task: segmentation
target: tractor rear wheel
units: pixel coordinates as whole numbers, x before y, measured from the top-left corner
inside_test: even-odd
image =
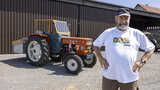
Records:
[[[158,43],[152,42],[154,44],[155,48],[155,52],[157,52],[158,51],[157,44]]]
[[[45,64],[49,59],[49,47],[47,42],[46,39],[36,36],[33,36],[32,38],[31,36],[27,42],[26,47],[26,53],[27,59],[28,59],[30,64],[38,66],[41,66]]]
[[[88,60],[86,59],[83,60],[83,62],[84,66],[88,67],[92,67],[96,64],[97,60],[95,54],[93,52],[93,58]]]
[[[75,55],[70,55],[65,58],[64,61],[64,66],[67,72],[73,74],[78,74],[81,70],[82,72],[83,64],[82,59],[77,55],[73,54]]]

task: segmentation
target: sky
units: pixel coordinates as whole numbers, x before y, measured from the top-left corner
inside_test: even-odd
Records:
[[[153,7],[160,8],[160,0],[95,0],[93,1],[97,1],[109,3],[119,5],[132,8],[136,8],[134,7],[138,4],[136,3],[140,4],[144,4],[144,5],[148,4],[148,5]]]

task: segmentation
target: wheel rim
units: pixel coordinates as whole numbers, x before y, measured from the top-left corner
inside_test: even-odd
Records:
[[[87,64],[91,64],[93,61],[93,59],[89,59],[91,60],[85,60],[83,61]]]
[[[67,63],[67,65],[69,69],[69,70],[74,71],[78,68],[78,64],[77,63],[74,59],[70,59]]]
[[[28,46],[28,55],[30,59],[34,62],[37,62],[41,57],[42,53],[40,44],[36,41],[31,41]]]

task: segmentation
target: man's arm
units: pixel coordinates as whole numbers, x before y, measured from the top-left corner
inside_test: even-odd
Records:
[[[141,60],[136,61],[133,67],[133,68],[134,73],[137,69],[139,71],[149,59],[153,53],[155,49],[154,47],[152,50],[145,52],[141,59]]]
[[[100,51],[100,48],[96,46],[93,46],[93,48],[100,63],[102,67],[102,68],[106,68],[107,69],[109,65],[107,61],[102,55]]]
[[[145,52],[141,59],[141,60],[145,60],[147,62],[153,53],[155,49],[154,47],[152,50]]]

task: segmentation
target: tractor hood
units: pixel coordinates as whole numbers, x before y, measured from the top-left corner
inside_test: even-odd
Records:
[[[92,38],[88,38],[76,37],[62,37],[62,43],[65,44],[69,44],[82,45],[92,45],[93,38],[92,40]]]

